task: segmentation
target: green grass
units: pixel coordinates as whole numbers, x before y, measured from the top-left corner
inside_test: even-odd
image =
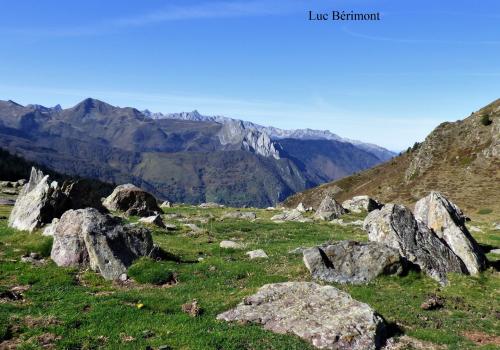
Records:
[[[478,209],[478,214],[484,215],[489,214],[493,212],[493,210],[488,208],[483,208],[479,210]]]
[[[182,262],[156,262],[141,258],[128,273],[139,282],[131,286],[123,286],[106,281],[94,272],[56,267],[51,261],[39,267],[19,262],[19,258],[25,251],[32,250],[45,254],[50,240],[38,234],[29,234],[6,228],[6,220],[0,220],[0,290],[17,285],[30,285],[23,302],[0,303],[0,337],[18,339],[21,349],[41,349],[36,337],[46,333],[53,333],[62,338],[54,343],[57,349],[139,349],[168,345],[175,349],[311,349],[309,345],[295,336],[274,334],[252,324],[243,325],[216,321],[216,315],[236,305],[264,284],[296,280],[311,281],[300,255],[289,254],[288,251],[300,246],[310,246],[328,241],[347,239],[366,240],[366,234],[359,228],[338,226],[325,223],[273,223],[268,219],[277,212],[257,210],[258,220],[251,222],[240,220],[219,220],[221,215],[231,209],[202,209],[191,207],[173,207],[165,211],[185,216],[170,221],[179,227],[174,232],[154,231],[154,241],[167,251],[180,257]],[[448,345],[450,349],[474,349],[474,344],[463,337],[463,331],[474,330],[492,334],[500,334],[500,327],[497,315],[500,311],[498,271],[489,270],[477,277],[451,276],[452,285],[444,289],[423,274],[412,273],[404,277],[382,277],[365,286],[334,285],[350,293],[354,298],[368,303],[388,321],[401,327],[406,334],[420,339]],[[443,309],[423,312],[419,306],[431,292],[444,296],[446,303]],[[500,247],[498,232],[486,230],[492,225],[473,223],[485,229],[476,238],[482,243]],[[181,311],[181,305],[196,299],[204,312],[194,319]],[[247,245],[247,249],[242,251],[219,249],[219,242],[225,239],[240,241]],[[265,260],[249,260],[244,251],[263,248],[270,257]],[[201,233],[193,234],[181,222],[186,219],[204,229]],[[172,271],[176,273],[177,285],[159,286]],[[58,320],[28,326],[27,317]],[[356,220],[363,216],[359,214],[347,216],[344,220]],[[154,333],[149,337],[144,337],[145,330]]]

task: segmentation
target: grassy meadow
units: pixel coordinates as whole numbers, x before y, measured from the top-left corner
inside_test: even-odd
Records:
[[[263,330],[259,325],[227,323],[215,320],[217,314],[233,307],[264,284],[287,281],[311,281],[300,254],[289,253],[292,249],[345,239],[366,240],[366,234],[357,226],[343,226],[326,223],[274,223],[268,219],[277,211],[242,209],[256,212],[258,219],[253,222],[231,219],[219,220],[223,214],[236,209],[200,209],[196,207],[180,206],[164,210],[170,217],[166,222],[178,225],[175,231],[154,230],[154,241],[179,260],[157,262],[141,259],[129,270],[134,282],[109,282],[93,272],[57,267],[49,258],[52,239],[37,233],[20,232],[7,227],[8,206],[0,209],[0,276],[0,347],[14,346],[20,349],[308,349],[310,345],[293,335],[279,335]],[[451,349],[496,349],[500,347],[477,339],[493,339],[500,334],[500,278],[498,270],[500,255],[487,254],[494,266],[477,277],[451,276],[451,285],[444,288],[423,274],[413,272],[403,277],[381,277],[369,284],[361,286],[335,285],[359,300],[368,303],[390,323],[395,331]],[[500,247],[500,231],[492,231],[491,223],[471,222],[484,232],[474,234],[480,243],[488,247]],[[444,308],[430,311],[421,310],[420,304],[434,293],[445,299]],[[46,257],[46,263],[38,266],[20,261],[22,254],[36,252]],[[182,311],[182,305],[194,301],[201,307],[201,314],[194,318]],[[245,244],[245,250],[220,249],[218,242],[229,239]],[[249,260],[244,252],[260,248],[265,250],[270,259]],[[11,300],[4,295],[15,285],[25,289],[22,300]],[[364,215],[348,214],[343,221],[361,220]],[[183,223],[193,223],[202,229],[198,232],[193,232]]]

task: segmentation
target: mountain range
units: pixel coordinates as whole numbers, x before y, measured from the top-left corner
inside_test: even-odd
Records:
[[[161,198],[177,202],[196,203],[212,201],[233,206],[268,206],[283,200],[291,194],[368,168],[390,159],[395,154],[379,146],[345,139],[327,131],[303,130],[284,130],[220,116],[204,116],[196,112],[169,114],[153,113],[128,107],[117,107],[89,97],[71,108],[49,107],[34,104],[24,106],[12,101],[0,101],[0,146],[10,152],[64,174],[97,179],[107,182],[118,183],[133,182]]]
[[[369,195],[384,202],[401,203],[411,205],[430,191],[439,191],[450,198],[471,216],[488,215],[495,219],[500,220],[500,99],[473,113],[465,119],[441,124],[433,130],[421,144],[417,143],[402,154],[385,163],[368,170],[293,195],[284,202],[285,206],[294,207],[301,202],[306,206],[317,206],[326,193],[330,193],[337,199],[342,201],[357,195]]]

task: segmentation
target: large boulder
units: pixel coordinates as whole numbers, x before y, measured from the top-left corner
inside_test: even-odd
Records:
[[[304,250],[303,255],[303,259],[306,266],[311,273],[313,278],[329,282],[360,284],[369,282],[381,274],[399,274],[403,272],[403,263],[398,250],[381,243],[373,242],[363,243],[352,241],[343,241],[335,244],[325,245]]]
[[[458,256],[431,230],[423,223],[415,219],[410,209],[402,205],[388,204],[381,209],[370,212],[364,222],[364,228],[368,233],[369,240],[382,243],[399,250],[399,253],[409,261],[417,265],[431,277],[443,284],[447,284],[447,273],[453,272],[458,273],[467,273],[467,270]]]
[[[261,323],[265,329],[282,334],[288,333],[297,335],[318,348],[325,349],[352,349],[365,350],[379,348],[385,339],[384,329],[385,324],[382,318],[367,304],[354,300],[350,295],[331,286],[323,286],[310,282],[284,282],[286,283],[267,284],[260,288],[257,293],[247,298],[235,308],[218,315],[217,320]]]
[[[68,198],[56,181],[50,182],[49,176],[32,167],[29,181],[24,186],[20,192],[9,218],[8,225],[19,230],[26,230],[30,232],[51,222],[53,218],[60,217],[60,215],[70,207],[70,203]]]
[[[322,201],[319,206],[314,216],[315,218],[323,220],[327,220],[329,221],[338,218],[343,214],[347,213],[347,210],[331,196],[327,195]]]
[[[382,207],[382,204],[366,195],[360,196],[355,196],[351,199],[342,202],[342,207],[350,211],[357,213],[364,211],[370,212],[374,210]]]
[[[95,271],[100,272],[105,279],[116,279],[139,257],[150,255],[154,249],[151,233],[147,229],[123,224],[121,219],[102,214],[94,208],[86,208],[88,209],[70,210],[64,213],[56,225],[54,235],[54,241],[51,253],[51,257],[58,266],[89,267]]]
[[[439,238],[443,239],[458,257],[462,260],[470,274],[474,275],[485,269],[487,262],[486,257],[477,243],[467,229],[465,225],[465,217],[461,210],[439,192],[431,192],[429,195],[419,200],[415,205],[415,217],[420,220],[433,230]]]
[[[119,211],[124,213],[129,216],[135,216],[148,217],[162,212],[158,206],[156,198],[154,196],[132,184],[125,184],[116,187],[114,190],[103,202],[104,207],[111,211]]]

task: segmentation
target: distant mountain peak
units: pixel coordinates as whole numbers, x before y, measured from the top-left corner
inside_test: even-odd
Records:
[[[104,112],[115,108],[115,107],[107,103],[97,99],[91,98],[90,97],[85,99],[73,107],[74,110],[81,110],[87,112],[91,111],[93,109],[97,110],[101,112]]]

